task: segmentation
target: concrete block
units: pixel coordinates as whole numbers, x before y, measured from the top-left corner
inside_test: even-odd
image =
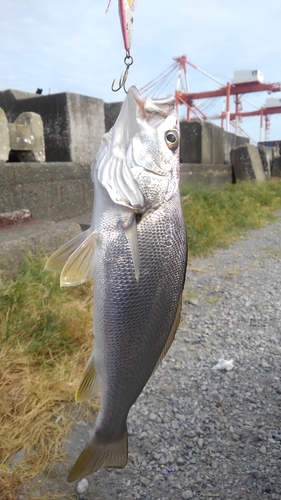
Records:
[[[6,110],[11,108],[15,104],[17,100],[25,99],[33,97],[35,98],[40,96],[39,95],[35,93],[26,92],[13,89],[8,89],[4,91],[0,91],[0,105],[6,112]]]
[[[19,159],[19,161],[34,161],[45,162],[45,156],[44,135],[42,119],[38,114],[31,112],[22,112],[13,123],[8,125],[10,136],[10,145],[11,153]]]
[[[258,148],[252,145],[248,144],[246,145],[239,146],[231,151],[231,161],[233,166],[235,177],[238,180],[256,179],[262,181],[266,179],[262,163],[260,157],[259,153]]]
[[[47,95],[38,95],[26,98],[16,99],[15,91],[5,91],[0,94],[0,103],[6,113],[9,122],[13,122],[20,112],[27,111],[31,111],[39,114],[42,118],[44,129],[45,149],[47,162],[66,162],[89,163],[93,161],[99,145],[101,137],[105,133],[104,116],[104,105],[103,100],[77,94],[67,92]]]
[[[117,102],[113,103],[104,103],[105,123],[105,132],[107,132],[113,127],[120,112],[123,102]]]
[[[261,160],[265,174],[266,178],[270,178],[271,176],[271,172],[273,161],[273,148],[264,146],[258,146],[258,149]]]
[[[216,165],[223,164],[224,160],[223,139],[223,129],[213,124],[204,121],[202,132],[202,164],[206,164],[210,163]]]
[[[69,116],[70,132],[70,161],[80,163],[90,163],[93,161],[99,146],[101,138],[105,131],[104,120],[104,104],[102,100],[73,93],[67,93],[67,107]]]
[[[191,163],[189,164],[198,163],[198,164],[202,163],[201,147],[202,143],[202,127],[200,122],[180,122],[180,157],[181,163]]]
[[[37,219],[44,219],[56,221],[72,218],[81,214],[91,211],[93,206],[93,184],[91,180],[90,166],[86,165],[70,163],[45,163],[41,164],[35,163],[0,163],[0,212],[8,212],[24,208],[29,209],[33,217]]]
[[[241,145],[247,144],[249,143],[249,139],[245,137],[239,136],[230,132],[228,132],[224,130],[223,133],[223,137],[224,159],[224,163],[231,165],[231,160],[230,156],[231,150]]]
[[[1,107],[0,110],[0,161],[7,161],[9,157],[10,146],[10,142],[8,124],[7,118],[5,113],[3,109]]]
[[[224,160],[223,139],[223,129],[207,122],[199,121],[192,121],[190,122],[181,122],[180,125],[181,140],[180,144],[181,150],[180,154],[182,163],[215,164],[223,164]]]
[[[194,187],[200,186],[209,187],[216,189],[221,188],[228,184],[232,184],[232,169],[231,165],[212,165],[186,164],[181,163],[180,181],[181,185],[190,185]]]
[[[281,156],[274,158],[273,163],[272,170],[272,174],[271,172],[272,177],[281,177]]]

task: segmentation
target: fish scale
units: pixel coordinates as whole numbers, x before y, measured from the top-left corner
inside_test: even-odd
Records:
[[[140,254],[140,280],[136,283],[130,257],[130,251],[124,236],[121,248],[122,259],[116,267],[116,248],[120,248],[120,240],[118,246],[111,243],[104,246],[104,267],[100,268],[95,289],[97,300],[94,329],[98,332],[99,342],[96,348],[104,353],[108,383],[101,405],[101,412],[106,408],[107,417],[105,426],[107,433],[109,427],[120,435],[124,429],[116,429],[116,421],[107,408],[111,407],[113,413],[120,415],[120,421],[123,426],[130,408],[140,393],[153,371],[171,330],[175,313],[183,287],[178,287],[178,278],[183,282],[185,261],[184,228],[174,225],[175,215],[169,205],[174,204],[177,211],[179,206],[173,200],[145,218],[138,225],[138,235]],[[119,289],[122,291],[120,304]],[[106,228],[112,235],[112,228]],[[146,268],[142,274],[142,266]],[[169,314],[162,314],[165,310]],[[98,369],[98,359],[96,363]]]
[[[181,209],[179,190],[179,130],[177,116],[172,100],[143,100],[135,87],[131,87],[117,120],[110,132],[104,135],[92,169],[92,176],[94,183],[94,203],[92,224],[90,229],[64,245],[47,261],[46,268],[61,273],[61,286],[69,286],[81,283],[94,276],[94,319],[93,324],[94,346],[93,352],[87,364],[76,396],[78,401],[94,396],[101,382],[100,406],[91,441],[78,458],[69,475],[68,480],[74,480],[96,471],[101,467],[125,467],[128,454],[128,440],[126,424],[128,412],[171,345],[180,320],[182,290],[184,285],[187,255],[186,231]]]

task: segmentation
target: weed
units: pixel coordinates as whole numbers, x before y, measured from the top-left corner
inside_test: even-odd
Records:
[[[251,181],[239,182],[233,185],[229,185],[220,191],[210,190],[206,188],[195,189],[185,186],[181,187],[183,213],[186,223],[189,245],[189,251],[191,255],[207,255],[215,248],[228,246],[239,236],[247,230],[261,227],[275,219],[274,211],[281,207],[281,180],[274,179],[261,183]]]

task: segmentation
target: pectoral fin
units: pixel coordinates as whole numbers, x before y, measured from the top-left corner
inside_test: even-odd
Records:
[[[91,232],[91,229],[89,229],[79,234],[66,243],[62,245],[59,249],[55,251],[47,261],[44,268],[46,270],[59,273],[61,272],[68,259],[73,252],[87,239]]]
[[[123,468],[127,464],[128,454],[128,439],[127,430],[125,430],[120,440],[115,442],[103,443],[94,436],[91,442],[82,452],[75,463],[68,476],[68,481],[72,481],[84,477],[89,474],[98,471],[102,466],[107,467]]]
[[[98,240],[97,233],[92,232],[69,257],[61,272],[60,281],[60,287],[71,286],[81,284],[89,280],[93,277],[94,269],[94,255]]]
[[[132,215],[131,219],[127,223],[122,226],[123,229],[129,244],[132,256],[135,273],[135,277],[137,282],[139,280],[140,272],[140,261],[138,243],[137,230],[137,226],[135,214],[132,214]]]
[[[77,390],[75,398],[77,402],[81,402],[87,399],[92,398],[98,395],[98,390],[100,386],[100,380],[97,374],[94,363],[92,354],[87,364],[83,373],[81,381]]]

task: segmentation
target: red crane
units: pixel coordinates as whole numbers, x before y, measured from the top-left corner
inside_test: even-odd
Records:
[[[229,83],[216,90],[200,92],[190,92],[176,91],[176,100],[177,104],[185,104],[187,107],[187,120],[190,120],[190,112],[195,110],[200,111],[193,102],[197,99],[201,99],[219,97],[226,97],[226,111],[221,117],[223,127],[223,121],[226,117],[227,123],[227,129],[229,132],[229,124],[232,119],[238,116],[246,116],[267,115],[275,113],[280,113],[280,107],[277,107],[275,111],[271,111],[276,108],[262,108],[263,112],[260,110],[249,112],[241,113],[240,108],[240,101],[239,96],[248,93],[265,91],[272,92],[276,92],[281,91],[281,83],[262,83],[259,81],[238,83],[233,84]],[[221,84],[220,82],[187,60],[186,56],[182,56],[174,60],[178,62],[180,68],[185,68],[187,63],[191,66],[210,77]],[[234,114],[230,113],[230,95],[235,95],[236,110]],[[203,119],[207,119],[207,117],[201,112]]]
[[[260,128],[261,132],[260,137],[260,141],[262,141],[262,136],[263,120],[265,117],[265,130],[268,131],[269,129],[270,119],[270,115],[277,114],[281,114],[281,106],[276,106],[274,107],[263,107],[254,111],[247,111],[243,112],[239,111],[236,113],[230,113],[230,121],[234,120],[238,117],[245,117],[260,116]],[[222,111],[221,117],[222,123],[222,127],[223,125],[223,121],[226,117],[226,113]]]

